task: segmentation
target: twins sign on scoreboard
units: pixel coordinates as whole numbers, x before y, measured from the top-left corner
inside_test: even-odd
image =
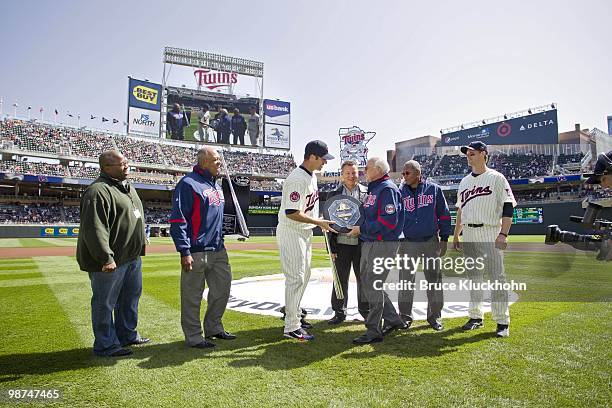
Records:
[[[266,99],[263,104],[264,124],[264,147],[288,149],[290,148],[290,103],[288,102]]]
[[[128,111],[128,134],[151,137],[160,137],[160,132],[161,105],[162,93],[162,89],[161,85],[145,81],[129,78]]]
[[[340,128],[339,130],[341,157],[342,162],[349,160],[356,162],[359,167],[363,167],[367,164],[368,152],[367,144],[377,133],[370,131],[366,132],[356,126],[348,128]]]

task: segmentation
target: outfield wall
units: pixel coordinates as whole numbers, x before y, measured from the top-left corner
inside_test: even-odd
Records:
[[[543,224],[514,224],[511,229],[511,235],[545,235],[547,225],[556,224],[562,228],[578,232],[586,232],[585,228],[578,224],[569,221],[570,215],[583,215],[583,210],[580,202],[560,202],[556,203],[544,203],[536,206],[543,208]],[[78,235],[78,225],[74,224],[68,225],[25,225],[5,224],[0,226],[0,238],[30,238],[53,237],[74,237]],[[258,215],[247,218],[252,235],[271,235],[277,224],[277,215]],[[612,219],[612,207],[603,211],[604,218]],[[536,205],[530,204],[522,207],[532,207]],[[320,229],[316,228],[315,233]]]

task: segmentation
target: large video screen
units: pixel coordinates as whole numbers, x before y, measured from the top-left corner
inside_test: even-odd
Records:
[[[473,128],[443,134],[441,137],[441,146],[461,146],[466,145],[475,140],[479,140],[492,145],[533,144],[558,144],[558,135],[557,110],[549,110],[549,111],[533,114],[484,125]]]
[[[183,129],[183,140],[188,141],[233,144],[252,146],[256,145],[261,146],[263,142],[259,129],[253,126],[249,127],[249,120],[252,124],[259,123],[259,99],[250,97],[240,98],[232,95],[210,92],[190,90],[185,88],[176,88],[168,87],[167,108],[168,112],[172,111],[175,104],[179,104],[179,110],[187,118],[188,126]],[[228,140],[224,140],[223,135],[218,127],[221,109],[226,110],[231,123],[237,109],[239,114],[243,117],[244,123],[236,128],[242,128],[244,132],[231,129]],[[204,117],[206,106],[208,110],[208,125],[199,126],[198,122],[207,122]],[[171,134],[167,131],[166,138],[172,138]],[[255,111],[255,115],[251,115],[252,107]],[[258,135],[251,139],[251,133]]]
[[[524,207],[522,208],[515,208],[513,213],[512,224],[543,224],[543,207]],[[456,224],[456,210],[450,210],[451,216],[451,224],[454,225]]]

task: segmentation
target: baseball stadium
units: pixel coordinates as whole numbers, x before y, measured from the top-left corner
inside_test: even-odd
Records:
[[[151,80],[128,69],[115,81],[128,84],[115,102],[126,115],[79,114],[33,101],[29,106],[0,97],[0,306],[0,405],[88,407],[288,406],[377,407],[385,406],[554,407],[610,406],[611,378],[612,190],[585,179],[605,176],[600,163],[612,149],[612,116],[606,131],[563,109],[565,100],[513,103],[496,100],[494,115],[477,109],[453,125],[454,116],[438,112],[435,131],[384,138],[369,120],[364,124],[337,119],[333,133],[311,137],[305,135],[300,103],[279,99],[263,87],[280,88],[270,74],[286,68],[235,55],[232,46],[184,48],[157,44],[163,62],[154,67],[162,76]],[[284,181],[300,168],[316,179],[320,217],[333,217],[329,205],[345,180],[343,162],[357,169],[357,183],[368,186],[374,150],[388,166],[385,177],[401,190],[407,183],[406,163],[418,162],[421,179],[437,185],[447,205],[451,229],[462,221],[461,181],[473,173],[465,153],[479,142],[486,148],[486,166],[504,175],[516,204],[505,216],[511,225],[502,259],[508,283],[511,336],[495,334],[493,291],[484,291],[484,328],[465,330],[465,321],[472,318],[469,294],[445,290],[438,330],[429,319],[428,292],[416,290],[409,326],[384,332],[384,340],[355,344],[365,329],[354,270],[349,279],[344,314],[338,325],[329,321],[339,314],[332,304],[337,294],[338,276],[329,233],[313,228],[311,272],[298,308],[315,340],[288,338],[285,326],[286,282],[279,223],[295,193]],[[91,192],[111,165],[103,160],[111,152],[124,160],[126,179],[122,185],[142,203],[142,215],[132,198],[133,211],[146,244],[141,255],[142,292],[136,299],[138,336],[126,353],[97,353],[92,275],[106,272],[84,272],[79,252],[88,240]],[[211,212],[185,214],[179,186],[196,173],[210,151],[219,153],[218,175],[213,172],[213,187],[222,195],[218,220],[232,276],[220,334],[193,346],[185,331],[184,257],[197,258],[194,242],[190,252],[180,248],[177,223],[205,223]],[[336,159],[311,175],[305,168],[304,144],[318,138]],[[462,279],[451,232],[448,249],[442,255],[441,281],[453,285]],[[218,288],[207,281],[201,298],[200,327]],[[1,78],[0,86],[10,81],[27,83],[25,78]],[[398,293],[388,293],[393,305],[398,308]],[[388,276],[398,277],[396,264]],[[86,109],[88,100],[75,101]],[[417,268],[417,279],[426,272]]]

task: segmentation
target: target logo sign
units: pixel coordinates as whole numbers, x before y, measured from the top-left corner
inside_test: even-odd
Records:
[[[509,123],[504,122],[500,124],[497,129],[497,134],[501,137],[505,137],[511,134],[511,127]]]

